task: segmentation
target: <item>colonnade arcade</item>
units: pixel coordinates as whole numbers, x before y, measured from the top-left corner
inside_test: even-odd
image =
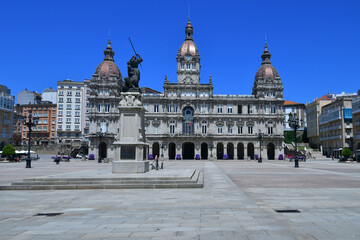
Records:
[[[200,142],[188,141],[176,142],[171,140],[167,142],[156,141],[150,144],[148,152],[154,156],[158,155],[159,157],[172,160],[173,159],[188,159],[193,160],[197,158],[205,160],[208,159],[227,159],[248,160],[252,160],[260,156],[260,145],[259,141],[213,141],[215,142],[205,141]],[[278,159],[278,155],[282,152],[281,149],[274,147],[276,146],[275,142],[263,140],[261,146],[261,155],[263,159],[273,160]]]

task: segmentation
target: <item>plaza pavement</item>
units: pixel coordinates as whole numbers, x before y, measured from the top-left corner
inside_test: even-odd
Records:
[[[0,191],[0,239],[158,239],[252,239],[256,240],[267,239],[360,239],[360,163],[340,163],[328,161],[316,161],[300,162],[300,168],[294,169],[294,163],[279,161],[266,161],[260,164],[255,161],[165,161],[163,171],[181,169],[197,169],[204,172],[204,188],[198,189],[131,189],[109,190],[64,190],[42,191]],[[94,161],[86,161],[74,160],[56,165],[51,160],[50,156],[41,156],[40,160],[32,162],[32,169],[25,169],[25,163],[0,163],[0,185],[6,185],[27,178],[63,175],[77,173],[84,175],[100,168],[111,170],[111,164],[99,164]],[[64,213],[54,217],[34,216],[39,213]],[[276,213],[275,210],[296,209],[301,213]]]

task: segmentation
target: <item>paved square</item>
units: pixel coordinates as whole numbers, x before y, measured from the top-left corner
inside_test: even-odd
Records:
[[[204,189],[131,189],[109,190],[68,190],[46,191],[0,191],[0,239],[220,239],[360,239],[360,163],[341,163],[325,161],[301,162],[299,170],[293,167],[294,163],[274,161],[260,163],[244,161],[165,161],[165,170],[188,169],[197,169],[204,172]],[[0,163],[0,184],[4,185],[27,178],[50,176],[79,173],[85,175],[95,169],[101,168],[111,170],[111,164],[101,164],[91,161],[82,162],[78,160],[56,165],[45,155],[41,160],[32,162],[33,169],[25,169],[25,163]],[[276,213],[273,209],[298,209],[301,213]],[[33,216],[39,213],[64,213],[55,217]]]

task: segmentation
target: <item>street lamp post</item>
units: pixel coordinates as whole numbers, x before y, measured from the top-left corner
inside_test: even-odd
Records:
[[[264,135],[265,134],[260,132],[262,131],[259,129],[258,138],[259,138],[260,148],[260,155],[258,161],[258,163],[262,163],[261,148],[261,142]]]
[[[102,132],[98,132],[97,135],[98,136],[100,141],[99,142],[99,150],[98,163],[101,163],[101,155],[102,157],[101,144],[103,137],[104,139],[105,134]]]
[[[299,166],[299,162],[297,154],[297,131],[300,126],[299,124],[299,120],[296,113],[289,115],[289,126],[294,129],[295,139],[295,166],[293,167],[298,168]]]
[[[26,168],[31,168],[31,157],[30,153],[31,143],[31,137],[32,127],[36,126],[39,120],[40,119],[36,117],[32,117],[32,111],[29,111],[28,120],[27,122],[25,117],[24,119],[23,117],[23,124],[27,126],[29,131],[28,149],[28,156],[26,160]]]

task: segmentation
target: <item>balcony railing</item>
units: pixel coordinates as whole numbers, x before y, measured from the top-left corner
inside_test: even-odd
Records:
[[[322,137],[321,136],[320,141],[324,141],[331,140],[341,139],[341,135],[336,135],[336,136]]]

